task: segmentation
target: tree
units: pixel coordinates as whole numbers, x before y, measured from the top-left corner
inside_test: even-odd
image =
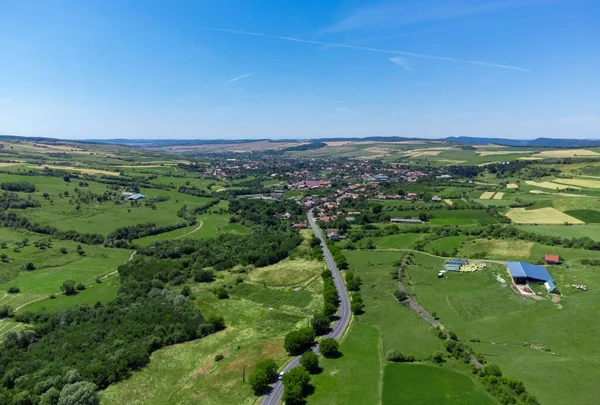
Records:
[[[2,262],[7,262],[8,260],[8,255],[4,253],[2,254],[0,254],[0,260],[2,260]]]
[[[12,317],[14,316],[14,311],[12,307],[6,304],[5,304],[1,306],[0,307],[0,319],[2,319]]]
[[[250,373],[248,380],[253,390],[256,395],[262,395],[267,391],[268,387],[275,379],[277,375],[277,366],[275,362],[271,359],[267,359],[262,361],[256,365],[255,369]]]
[[[61,253],[63,254],[67,254],[68,252],[68,251],[65,247],[61,247],[60,250]]]
[[[86,289],[85,284],[80,282],[76,285],[76,289],[79,291],[82,291]]]
[[[223,287],[222,286],[215,289],[215,295],[216,295],[218,299],[228,299],[229,297],[227,290]]]
[[[363,301],[362,296],[359,292],[353,292],[351,296],[352,301],[351,302],[351,309],[354,315],[359,315],[364,313],[364,308],[365,306]]]
[[[187,297],[191,295],[191,290],[189,286],[183,286],[181,294],[186,297]]]
[[[329,331],[331,322],[330,318],[326,314],[322,313],[318,313],[313,316],[312,323],[313,330],[316,336],[320,336],[325,334]]]
[[[209,270],[199,270],[194,273],[194,280],[197,282],[207,283],[215,280],[215,276],[213,272]]]
[[[28,262],[24,265],[24,269],[27,271],[31,271],[35,270],[35,266],[32,262]]]
[[[311,351],[306,351],[302,356],[300,360],[300,364],[311,374],[316,374],[319,370],[319,361],[318,357],[315,353]]]
[[[438,363],[438,364],[443,362],[444,361],[444,357],[442,352],[441,351],[437,351],[433,353],[432,358],[431,358],[433,362]]]
[[[61,290],[66,294],[64,295],[72,295],[76,294],[76,290],[75,285],[76,287],[76,283],[74,280],[70,279],[65,281],[64,281],[61,286]]]
[[[302,367],[295,367],[283,376],[282,380],[284,387],[283,399],[286,405],[294,405],[303,404],[310,384],[310,374]]]
[[[66,384],[61,391],[57,405],[100,405],[100,399],[96,389],[96,385],[87,381],[82,381],[71,384]]]
[[[11,294],[15,294],[20,293],[20,288],[16,286],[12,286],[8,288],[7,292]]]
[[[326,338],[328,339],[323,339],[320,343],[319,347],[319,351],[324,357],[328,358],[332,358],[339,357],[340,354],[339,349],[339,344],[336,340],[331,338]]]
[[[51,388],[41,395],[39,405],[56,405],[58,402],[60,395],[60,391],[56,388],[55,387],[51,387]]]
[[[284,340],[284,347],[290,355],[298,355],[308,350],[314,344],[315,334],[312,328],[303,328],[296,330],[290,331],[286,336]]]
[[[346,276],[346,280],[347,286],[349,291],[359,291],[362,283],[362,280],[358,277],[355,276],[353,271],[347,271]]]

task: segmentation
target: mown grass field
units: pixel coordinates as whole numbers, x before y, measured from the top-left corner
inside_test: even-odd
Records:
[[[517,228],[529,232],[537,233],[543,235],[556,236],[566,238],[575,238],[588,237],[594,240],[600,240],[600,224],[587,224],[585,225],[570,226],[560,225],[518,225]]]
[[[567,223],[572,224],[582,224],[585,222],[550,207],[526,210],[523,208],[511,208],[506,215],[512,221],[517,224],[563,224]]]
[[[436,239],[426,244],[424,248],[425,251],[432,253],[451,255],[454,250],[457,249],[465,242],[469,239],[469,236],[453,236]]]
[[[382,401],[383,405],[394,405],[400,403],[419,405],[441,404],[452,405],[492,405],[497,403],[467,375],[442,368],[438,366],[419,364],[388,364],[385,368]]]
[[[427,234],[409,233],[405,233],[407,234],[402,234],[385,236],[381,237],[373,238],[372,239],[376,247],[382,249],[408,248],[415,242],[425,237]],[[365,245],[367,241],[362,239],[356,246],[361,247]]]
[[[598,253],[567,249],[550,248],[536,245],[531,254],[536,256],[545,252],[556,253],[574,263],[569,269],[559,266],[549,266],[549,270],[557,282],[562,294],[559,305],[548,299],[538,301],[518,296],[508,287],[509,277],[505,269],[498,265],[489,265],[486,270],[470,274],[447,274],[444,279],[437,279],[437,271],[444,261],[422,255],[409,267],[408,274],[412,291],[427,310],[437,312],[443,324],[457,333],[462,341],[477,339],[482,343],[473,343],[473,347],[485,355],[489,361],[498,364],[508,377],[522,380],[530,393],[536,396],[541,403],[556,404],[593,403],[599,389],[594,377],[600,370],[600,337],[595,330],[596,307],[600,304],[600,294],[594,291],[578,292],[570,287],[571,284],[599,285],[600,275],[593,267],[579,264],[577,258],[586,257],[598,257]],[[507,260],[519,259],[508,253]]]
[[[427,213],[433,215],[433,218],[429,220],[429,224],[434,225],[488,225],[496,222],[496,220],[484,211],[471,209],[461,210],[453,210],[441,209],[439,210],[428,211]],[[396,210],[388,212],[391,217],[406,218],[418,218],[421,212],[422,211],[410,210]]]
[[[380,334],[377,328],[366,323],[360,323],[352,326],[350,331],[340,346],[340,350],[344,355],[337,359],[328,359],[320,358],[320,364],[323,370],[320,374],[313,376],[312,383],[315,387],[315,393],[308,397],[307,404],[313,405],[375,404],[379,402],[381,382],[381,366],[382,368]]]

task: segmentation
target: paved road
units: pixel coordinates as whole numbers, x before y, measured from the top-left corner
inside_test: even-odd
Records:
[[[312,210],[310,210],[307,215],[308,221],[315,234],[321,241],[321,246],[327,266],[332,271],[335,283],[340,299],[339,318],[335,321],[330,333],[324,337],[339,339],[344,333],[349,323],[351,317],[350,304],[349,298],[340,272],[336,265],[330,252],[326,245],[325,240],[321,231],[315,222]],[[263,405],[276,405],[280,403],[284,388],[281,381],[277,381],[272,387],[272,391],[264,397],[261,403]],[[283,371],[287,372],[293,368],[299,365],[300,357],[296,357],[284,367]],[[316,345],[313,349],[315,353],[319,351]]]

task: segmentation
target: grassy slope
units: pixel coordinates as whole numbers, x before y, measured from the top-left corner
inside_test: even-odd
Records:
[[[237,275],[226,272],[219,274],[217,281],[208,284],[188,283],[197,297],[196,302],[204,315],[217,314],[224,316],[228,327],[223,331],[203,339],[165,348],[153,353],[149,366],[133,375],[130,379],[109,387],[102,395],[103,404],[163,404],[168,403],[187,404],[198,403],[220,405],[254,403],[255,399],[248,384],[241,381],[244,365],[247,376],[254,364],[266,358],[274,358],[280,365],[288,358],[283,349],[283,337],[287,331],[299,325],[306,325],[307,318],[322,305],[321,291],[322,285],[319,277],[296,293],[291,287],[284,289],[274,289],[261,285],[241,284],[230,289],[231,298],[227,300],[217,300],[211,290],[217,285],[232,285]],[[266,277],[267,271],[279,271],[282,267],[276,265],[266,269],[260,269],[259,279],[269,280],[277,277]],[[213,359],[218,354],[223,354],[225,359],[217,363]],[[249,280],[258,278],[254,274],[250,273]]]
[[[6,303],[11,305],[15,308],[30,301],[60,292],[60,285],[64,280],[73,279],[77,282],[83,282],[90,286],[95,286],[94,278],[104,275],[116,270],[118,266],[126,262],[132,252],[124,249],[111,249],[98,246],[90,246],[84,245],[86,256],[81,256],[76,253],[77,242],[53,240],[51,249],[41,250],[33,246],[33,242],[38,239],[47,239],[28,232],[0,228],[0,239],[9,242],[9,249],[2,250],[9,256],[8,263],[2,263],[0,291],[5,291],[11,286],[18,286],[21,290],[20,294],[6,295],[0,298],[0,304]],[[99,300],[105,300],[114,293],[105,289],[100,289],[108,295],[103,298],[100,292],[88,290],[81,292],[79,298],[75,301],[85,301],[92,304]],[[24,248],[18,253],[12,252],[13,242],[28,236],[30,245]],[[31,261],[37,268],[33,271],[22,271],[23,264]],[[65,255],[58,250],[64,246],[69,252]],[[91,297],[87,301],[84,297]],[[63,298],[69,299],[74,297]]]

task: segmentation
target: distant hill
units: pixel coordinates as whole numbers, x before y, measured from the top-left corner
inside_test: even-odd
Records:
[[[455,137],[450,137],[434,139],[392,136],[377,136],[358,138],[343,137],[339,138],[320,138],[307,140],[293,139],[239,139],[235,140],[219,139],[130,139],[125,138],[70,140],[41,137],[23,137],[12,135],[0,135],[0,140],[10,141],[55,142],[69,142],[111,144],[145,147],[162,147],[187,145],[241,144],[262,141],[284,143],[296,143],[302,141],[310,141],[309,145],[298,147],[290,147],[297,150],[317,149],[324,146],[323,143],[328,142],[342,141],[346,142],[359,141],[384,142],[403,142],[420,141],[445,142],[466,145],[483,145],[494,144],[517,147],[577,148],[584,147],[600,147],[600,140],[588,139],[564,139],[544,138],[528,139],[524,140],[501,138]]]
[[[448,137],[443,139],[448,142],[471,145],[477,145],[496,144],[508,146],[523,147],[541,147],[562,148],[585,147],[600,147],[600,140],[570,139],[539,138],[527,140],[522,140],[499,138],[487,138],[465,137]]]

